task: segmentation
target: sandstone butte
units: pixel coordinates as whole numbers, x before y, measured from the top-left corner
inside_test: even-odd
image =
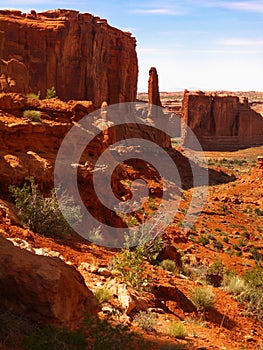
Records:
[[[24,14],[20,11],[0,10],[0,90],[4,92],[36,93],[40,91],[42,99],[48,89],[54,86],[59,97],[63,100],[75,99],[92,101],[96,107],[100,107],[102,102],[106,101],[110,104],[135,101],[136,97],[138,68],[135,38],[128,32],[124,32],[108,25],[107,20],[95,17],[87,13],[81,13],[71,10],[53,10],[40,13],[33,11],[29,14]]]
[[[254,146],[258,146],[263,144],[263,118],[261,114],[256,112],[249,106],[247,98],[240,99],[236,96],[226,95],[219,95],[211,93],[205,93],[200,91],[192,92],[185,90],[182,105],[182,118],[197,137],[204,150],[232,150]],[[182,130],[185,145],[191,148],[192,143],[191,136],[186,130]]]

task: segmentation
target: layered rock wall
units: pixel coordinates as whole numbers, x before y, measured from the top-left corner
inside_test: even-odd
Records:
[[[258,145],[263,145],[263,116],[249,107],[247,99],[238,100],[240,99],[236,96],[208,94],[199,91],[192,93],[185,90],[182,108],[182,117],[184,121],[191,129],[199,140],[204,150],[229,150],[243,148]],[[182,130],[185,145],[191,148],[191,136],[186,130]]]
[[[119,30],[108,25],[106,20],[95,17],[90,14],[82,14],[76,11],[64,10],[57,10],[40,13],[23,14],[19,11],[0,11],[0,91],[7,92],[41,92],[41,98],[45,97],[46,90],[54,86],[59,97],[64,100],[74,99],[83,100],[92,100],[97,108],[102,102],[106,101],[110,104],[121,102],[135,101],[136,97],[138,69],[136,50],[136,41],[130,33]]]

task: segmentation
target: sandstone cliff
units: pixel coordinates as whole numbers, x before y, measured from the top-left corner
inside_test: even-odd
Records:
[[[57,10],[40,13],[23,14],[19,11],[1,10],[0,15],[0,91],[9,92],[41,92],[41,98],[45,97],[47,88],[55,87],[58,96],[64,100],[74,99],[85,100],[92,100],[97,108],[105,100],[110,104],[135,100],[136,96],[138,68],[136,50],[136,41],[129,32],[124,32],[108,25],[106,20],[95,17],[90,14],[82,14],[76,11],[66,10]]]
[[[197,137],[205,150],[230,150],[263,144],[263,116],[249,107],[247,99],[240,99],[236,96],[207,94],[200,91],[192,93],[185,91],[183,100],[182,111],[182,117],[185,122],[191,129]],[[184,145],[191,147],[191,136],[183,129]]]

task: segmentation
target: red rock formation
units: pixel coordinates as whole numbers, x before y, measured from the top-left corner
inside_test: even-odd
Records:
[[[23,14],[19,11],[8,11],[1,10],[0,15],[0,91],[9,92],[41,92],[41,98],[45,97],[47,89],[54,86],[59,97],[64,100],[74,99],[85,100],[92,100],[97,108],[105,100],[110,104],[129,101],[135,101],[136,97],[138,68],[136,50],[136,40],[127,32],[123,32],[108,25],[106,21],[88,14],[81,14],[77,11],[63,10],[49,11],[41,13],[32,12],[28,15]]]
[[[83,317],[85,310],[94,315],[98,310],[98,304],[96,299],[92,292],[87,288],[82,277],[79,272],[67,265],[58,258],[52,258],[43,256],[39,256],[20,248],[14,246],[0,235],[0,267],[1,271],[0,288],[1,306],[23,315],[30,319],[43,324],[78,326]]]
[[[225,95],[219,96],[211,94],[206,94],[200,91],[192,93],[185,90],[182,108],[182,117],[184,121],[191,129],[199,140],[204,150],[229,150],[247,147],[255,145],[263,145],[263,117],[258,113],[251,109],[248,104],[246,99],[241,102],[237,96],[231,96]],[[192,142],[190,134],[184,129],[183,131],[184,145],[191,147]]]
[[[148,98],[149,104],[151,104],[156,105],[161,107],[162,105],[160,100],[159,87],[158,76],[157,71],[155,67],[151,67],[151,68],[149,71],[148,90]]]
[[[161,104],[159,90],[158,76],[157,71],[155,67],[151,67],[149,71],[148,90],[148,97],[149,109],[148,116],[150,117],[154,116],[156,117],[160,117],[162,116],[162,112],[160,108],[157,108],[162,106]]]
[[[258,156],[257,159],[257,167],[258,169],[262,169],[263,171],[263,156]]]

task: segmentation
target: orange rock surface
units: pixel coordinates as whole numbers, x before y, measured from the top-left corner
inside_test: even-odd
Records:
[[[33,11],[29,15],[23,14],[19,11],[1,10],[0,15],[0,91],[9,92],[40,92],[42,99],[46,94],[46,90],[54,86],[59,97],[64,100],[74,99],[83,100],[92,100],[98,108],[104,100],[110,104],[129,101],[135,101],[136,95],[138,68],[136,50],[136,41],[129,32],[124,32],[108,25],[106,20],[87,13],[83,14],[76,11],[66,10],[57,10],[40,13]]]
[[[212,93],[204,93],[200,91],[192,93],[185,90],[182,107],[182,117],[185,122],[191,129],[197,137],[205,150],[231,150],[263,144],[263,116],[249,107],[247,99],[240,100],[237,96],[210,94]],[[184,136],[185,144],[191,145],[191,136],[185,131]]]

